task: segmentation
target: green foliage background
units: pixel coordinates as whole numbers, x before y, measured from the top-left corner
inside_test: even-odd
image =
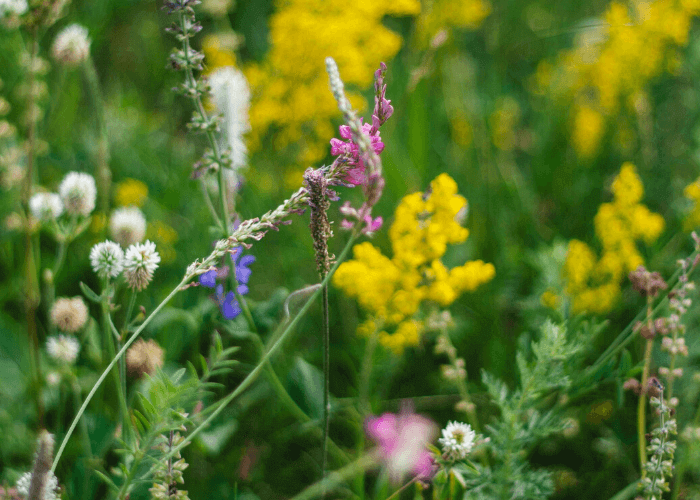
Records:
[[[528,90],[538,63],[571,46],[583,23],[604,12],[606,2],[499,1],[477,31],[458,31],[447,44],[432,52],[425,77],[410,90],[411,72],[425,62],[425,54],[407,43],[389,66],[387,95],[397,111],[383,130],[386,189],[376,211],[390,223],[393,210],[404,195],[424,189],[442,171],[452,176],[469,202],[469,241],[447,254],[448,266],[478,257],[496,266],[496,279],[451,307],[458,325],[454,340],[460,355],[466,358],[471,390],[483,421],[499,414],[480,381],[484,369],[513,388],[517,382],[516,351],[530,342],[545,317],[562,318],[539,304],[548,276],[560,276],[556,252],[572,237],[594,243],[593,218],[600,204],[612,198],[607,188],[623,161],[636,162],[645,186],[644,204],[665,218],[668,228],[654,246],[642,250],[649,268],[670,276],[677,258],[689,254],[693,246],[681,223],[689,207],[681,190],[699,175],[700,38],[694,26],[678,73],[654,79],[649,89],[653,118],[653,163],[645,160],[640,139],[627,155],[619,152],[607,137],[594,160],[580,160],[570,145],[567,110]],[[105,103],[113,182],[135,177],[148,185],[150,196],[144,208],[148,221],[161,220],[177,230],[176,259],[159,268],[141,303],[150,312],[178,282],[188,264],[210,252],[209,219],[196,183],[188,178],[203,144],[185,131],[191,113],[190,102],[171,92],[182,76],[167,69],[168,54],[176,43],[162,31],[170,22],[158,3],[132,0],[73,1],[66,16],[40,40],[44,54],[58,31],[71,21],[87,26]],[[274,393],[262,379],[220,417],[215,425],[186,450],[186,486],[192,498],[242,498],[286,498],[317,479],[320,443],[277,402]],[[605,376],[602,382],[569,406],[570,416],[579,422],[579,434],[569,439],[558,433],[524,449],[532,465],[555,471],[555,498],[610,498],[637,477],[635,401],[619,391],[619,381]],[[3,227],[0,237],[0,481],[13,481],[30,463],[38,416],[26,401],[27,353],[21,290],[22,238]],[[40,159],[40,184],[55,187],[67,171],[91,171],[96,137],[94,112],[80,72],[53,67],[47,77],[51,99],[38,135],[49,144],[48,153]],[[238,323],[223,326],[218,310],[202,288],[180,294],[146,332],[166,349],[166,373],[208,351],[215,328],[222,332],[226,345],[240,345],[239,366],[219,381],[232,388],[257,362],[257,351]],[[280,318],[285,293],[318,282],[306,215],[252,245],[256,257],[248,295],[259,327],[266,335]],[[439,376],[441,360],[432,353],[432,338],[425,338],[423,344],[398,358],[387,352],[380,353],[373,383],[373,411],[398,411],[401,398],[414,398],[415,408],[443,424],[453,418],[454,388]],[[365,341],[354,334],[362,315],[353,301],[331,291],[331,390],[339,409],[330,434],[341,447],[351,447],[362,430],[343,417],[355,390]],[[318,419],[322,408],[320,310],[316,306],[273,364],[291,395],[310,416]],[[95,462],[81,458],[81,444],[72,441],[57,472],[72,498],[102,498],[106,487],[87,470],[95,466],[107,472],[118,458],[111,452]],[[267,0],[239,0],[229,17],[234,28],[246,38],[241,54],[244,61],[264,59],[267,48],[267,19],[275,7]],[[521,111],[515,134],[529,138],[528,147],[501,152],[492,142],[490,117],[504,96],[515,100]],[[57,294],[79,296],[79,281],[100,288],[86,257],[99,235],[91,232],[73,245]],[[622,304],[610,315],[604,329],[585,344],[584,359],[591,363],[643,306],[626,284]],[[95,454],[109,450],[117,402],[105,391],[86,416]],[[259,193],[252,181],[242,187],[238,207],[242,219],[258,216],[283,201],[290,192],[281,184]],[[0,30],[0,73],[4,95],[11,96],[22,74],[16,57],[22,41],[16,32]],[[60,434],[72,420],[71,404],[47,388],[43,396],[47,412],[43,426]],[[267,147],[251,156],[246,178],[272,174],[294,161]],[[453,142],[448,116],[455,108],[466,110],[473,128],[474,140],[466,147]],[[696,411],[698,387],[682,388],[681,422]],[[554,21],[546,29],[534,30],[527,22],[532,8],[545,9]],[[410,18],[387,18],[385,23],[409,40],[414,27]],[[700,351],[694,318],[689,324],[690,366],[697,367]],[[18,207],[17,193],[7,192],[0,199],[0,210],[4,217]],[[87,390],[98,376],[86,368],[79,372],[79,383]],[[338,253],[347,239],[337,224],[332,249]],[[385,230],[374,237],[373,244],[390,250]],[[635,363],[641,356],[641,340],[630,347]],[[611,412],[600,418],[595,409],[609,401]],[[204,34],[215,29],[213,21],[202,15]],[[53,242],[42,239],[42,252],[53,255]],[[359,196],[341,188],[341,199]],[[335,203],[330,218],[341,220]],[[19,105],[8,118],[18,119]]]

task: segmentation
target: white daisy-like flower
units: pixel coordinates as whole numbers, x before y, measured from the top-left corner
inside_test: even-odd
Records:
[[[2,17],[9,14],[20,15],[24,14],[28,9],[28,4],[26,0],[0,0],[0,17]]]
[[[110,234],[114,240],[124,247],[143,241],[146,233],[146,220],[142,212],[134,206],[114,210],[111,214],[109,224],[110,230]]]
[[[89,174],[77,172],[70,172],[64,178],[59,187],[59,193],[68,214],[87,216],[94,210],[97,190],[94,178]]]
[[[29,207],[32,214],[35,218],[43,222],[46,222],[57,219],[63,212],[63,204],[59,195],[55,193],[48,193],[42,192],[32,196],[29,201]]]
[[[46,346],[47,351],[50,357],[58,361],[68,364],[73,364],[77,358],[80,348],[79,342],[75,338],[64,335],[53,336],[48,338]]]
[[[89,56],[91,40],[88,35],[88,30],[83,26],[76,24],[72,24],[63,29],[56,37],[51,48],[51,55],[56,62],[69,66],[77,66],[86,60]]]
[[[91,265],[94,271],[102,278],[111,277],[116,277],[122,272],[124,263],[124,253],[120,245],[110,240],[106,240],[97,244],[91,249],[90,256]]]
[[[442,437],[437,440],[442,446],[443,450],[451,459],[456,460],[464,459],[471,451],[475,443],[476,438],[476,434],[469,424],[457,422],[449,422],[446,428],[442,430]]]
[[[154,271],[157,269],[161,259],[154,243],[149,240],[142,244],[138,243],[130,246],[126,251],[124,262],[124,276],[130,288],[139,291],[143,290],[149,284],[152,279]]]
[[[247,152],[243,135],[250,130],[249,118],[250,92],[247,80],[241,71],[232,66],[220,67],[210,74],[209,81],[212,94],[212,99],[217,109],[223,116],[222,126],[226,140],[223,146],[231,148],[231,158],[234,170],[246,165],[247,157]]]

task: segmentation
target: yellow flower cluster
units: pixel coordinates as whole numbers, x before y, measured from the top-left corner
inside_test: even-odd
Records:
[[[277,0],[275,13],[270,17],[270,48],[263,62],[243,68],[252,90],[252,102],[250,111],[251,133],[251,149],[259,148],[262,136],[274,126],[276,131],[274,147],[278,150],[298,143],[300,159],[306,164],[315,162],[324,157],[328,149],[328,142],[335,134],[331,119],[338,116],[337,105],[328,89],[328,80],[325,69],[325,58],[331,56],[337,61],[345,84],[363,89],[371,85],[374,73],[380,62],[391,59],[403,45],[401,37],[383,25],[382,20],[387,15],[414,16],[420,13],[420,2],[416,0],[358,0],[351,2],[340,0]],[[366,103],[360,95],[351,93],[349,97],[355,108],[366,108]]]
[[[480,26],[483,21],[491,12],[491,6],[487,1],[481,0],[430,0],[425,3],[425,7],[418,19],[416,35],[420,46],[426,46],[439,31],[453,27],[474,29]]]
[[[689,215],[685,219],[683,223],[684,227],[684,230],[689,231],[696,229],[700,226],[700,177],[696,181],[686,186],[684,190],[684,197],[692,201],[692,209]]]
[[[644,262],[634,242],[641,240],[648,244],[653,243],[663,231],[665,223],[660,215],[652,212],[640,202],[643,196],[644,188],[633,164],[628,162],[622,165],[620,172],[612,183],[613,202],[601,204],[594,220],[595,231],[602,247],[602,256],[598,260],[593,250],[586,243],[576,240],[570,241],[564,268],[564,274],[567,280],[566,292],[571,297],[573,313],[587,312],[601,314],[609,312],[614,306],[620,291],[620,285],[625,276]]]
[[[618,115],[621,105],[627,105],[633,108],[639,96],[643,95],[648,82],[666,70],[675,71],[678,64],[677,49],[687,44],[692,18],[700,13],[700,0],[630,0],[629,4],[616,1],[610,3],[604,15],[604,27],[588,29],[580,35],[575,48],[562,52],[554,66],[547,62],[541,63],[533,80],[536,93],[544,93],[550,91],[575,102],[572,110],[573,144],[580,157],[593,157],[596,153],[605,131],[606,119]]]
[[[389,231],[394,258],[386,257],[368,241],[353,247],[354,258],[340,265],[333,278],[333,283],[348,295],[357,299],[362,309],[369,313],[369,319],[359,326],[358,333],[369,336],[379,332],[379,342],[399,355],[406,347],[418,344],[424,326],[417,316],[421,303],[428,300],[442,307],[447,307],[463,293],[475,290],[478,286],[491,280],[495,274],[494,265],[479,260],[467,262],[463,265],[448,270],[440,260],[447,250],[447,245],[461,243],[467,239],[469,232],[459,224],[466,211],[467,200],[458,194],[456,182],[446,174],[440,174],[431,184],[430,195],[419,192],[405,196],[395,211],[395,220]]]

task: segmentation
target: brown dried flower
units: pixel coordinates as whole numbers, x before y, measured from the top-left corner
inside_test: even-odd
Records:
[[[130,375],[140,379],[146,374],[152,374],[157,367],[162,368],[164,361],[164,351],[153,339],[146,341],[142,339],[138,339],[127,351],[126,356],[127,369]]]

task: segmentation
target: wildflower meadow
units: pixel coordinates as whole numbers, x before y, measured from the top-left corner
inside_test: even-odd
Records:
[[[700,255],[700,0],[621,0],[585,2],[457,0],[0,0],[0,500],[303,500],[431,500],[521,499],[700,500],[700,311],[695,283]]]

